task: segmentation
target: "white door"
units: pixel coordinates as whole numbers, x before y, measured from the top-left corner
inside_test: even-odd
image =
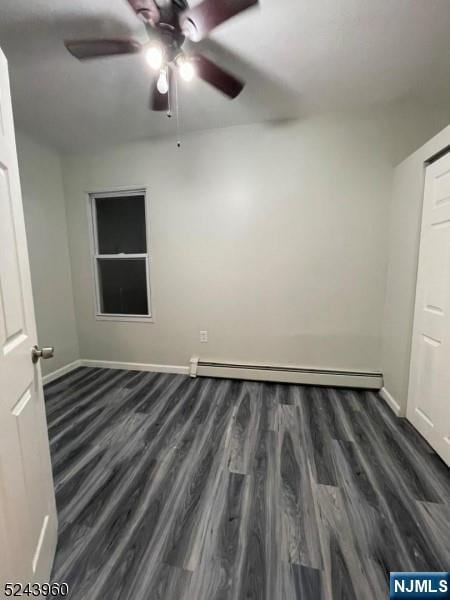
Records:
[[[37,341],[17,159],[7,65],[4,55],[0,49],[0,598],[3,597],[5,582],[36,583],[48,581],[54,556],[57,534],[57,522],[41,376],[39,363],[32,364],[31,349]]]
[[[448,465],[450,462],[450,154],[447,154],[426,168],[423,212],[413,337],[407,417]]]

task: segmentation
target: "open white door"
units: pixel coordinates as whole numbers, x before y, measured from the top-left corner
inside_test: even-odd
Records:
[[[407,417],[448,465],[450,461],[450,154],[447,154],[427,167],[426,173],[419,262],[411,362],[410,380]]]
[[[31,351],[37,340],[18,167],[9,84],[7,61],[0,49],[0,597],[3,597],[5,583],[45,582],[49,580],[57,540],[57,520],[41,376],[39,363],[33,364]]]

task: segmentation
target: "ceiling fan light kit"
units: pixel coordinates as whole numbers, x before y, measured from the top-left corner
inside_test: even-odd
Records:
[[[168,93],[169,89],[169,82],[168,78],[167,67],[161,69],[159,77],[157,81],[157,88],[160,94],[164,95]]]
[[[164,51],[161,45],[152,43],[146,48],[145,53],[146,60],[150,67],[154,70],[159,70],[163,64],[164,60]]]
[[[176,61],[179,71],[180,75],[183,80],[187,82],[191,81],[194,77],[196,73],[195,65],[193,63],[190,59],[183,55],[177,57]]]
[[[200,53],[185,54],[182,47],[187,39],[196,43],[206,38],[213,29],[242,12],[258,4],[258,0],[204,0],[190,9],[186,0],[127,0],[137,16],[145,25],[149,39],[149,44],[143,44],[131,39],[107,39],[66,41],[65,45],[68,51],[79,60],[86,60],[110,56],[143,53],[149,66],[159,74],[154,81],[150,104],[153,111],[169,111],[170,99],[174,73],[176,70],[184,81],[190,81],[196,76],[203,80],[227,96],[232,99],[239,95],[245,84],[233,75]]]

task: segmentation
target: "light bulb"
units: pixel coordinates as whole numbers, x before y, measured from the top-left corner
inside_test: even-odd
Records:
[[[162,49],[159,45],[153,44],[146,49],[145,53],[145,57],[149,65],[152,69],[157,70],[161,68],[164,58],[164,54]]]
[[[167,94],[169,89],[169,85],[167,73],[167,69],[163,69],[160,71],[160,75],[157,82],[157,88],[159,92],[163,95]]]
[[[195,74],[195,70],[194,66],[191,61],[184,59],[182,59],[179,63],[179,71],[181,76],[184,81],[189,82],[192,80]]]

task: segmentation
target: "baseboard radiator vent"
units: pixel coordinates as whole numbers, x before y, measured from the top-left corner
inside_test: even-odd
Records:
[[[275,382],[299,384],[350,387],[369,389],[380,389],[383,385],[383,375],[379,372],[366,372],[286,366],[224,363],[204,360],[193,356],[190,361],[190,377],[212,377]]]

